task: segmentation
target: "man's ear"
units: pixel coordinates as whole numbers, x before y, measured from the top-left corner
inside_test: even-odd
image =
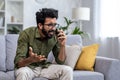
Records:
[[[41,29],[43,28],[43,25],[40,23],[38,23],[38,28]]]

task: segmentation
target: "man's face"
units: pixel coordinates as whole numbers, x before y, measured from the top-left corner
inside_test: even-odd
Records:
[[[42,29],[42,32],[45,36],[48,40],[49,39],[53,37],[55,33],[56,27],[57,22],[56,24],[56,18],[46,18],[45,20],[45,24],[44,22]]]

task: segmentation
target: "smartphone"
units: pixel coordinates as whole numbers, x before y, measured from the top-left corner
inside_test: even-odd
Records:
[[[56,36],[57,35],[59,34],[58,29],[55,30],[55,31]]]
[[[56,29],[55,33],[57,37],[61,37],[62,35],[57,36],[59,35],[57,34],[61,33],[57,30],[59,29]]]

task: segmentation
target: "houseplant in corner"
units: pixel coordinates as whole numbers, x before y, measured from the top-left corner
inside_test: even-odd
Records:
[[[74,23],[72,20],[68,20],[65,16],[64,18],[66,25],[67,26],[60,26],[59,30],[60,29],[63,29],[61,30],[65,31],[66,34],[68,34],[68,29],[71,24]]]
[[[64,17],[64,18],[66,25],[67,26],[60,26],[60,30],[61,28],[64,32],[65,30],[66,35],[69,34],[75,35],[79,35],[83,38],[88,37],[89,39],[90,35],[90,34],[84,31],[81,31],[79,27],[77,26],[75,26],[71,33],[68,32],[69,26],[74,23],[76,23],[76,22],[71,20],[66,17]]]
[[[17,34],[21,31],[20,30],[18,27],[14,26],[10,29],[8,29],[9,33],[12,34]]]

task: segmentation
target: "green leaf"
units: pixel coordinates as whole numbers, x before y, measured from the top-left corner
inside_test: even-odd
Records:
[[[10,29],[8,29],[9,32],[13,34],[16,34],[20,32],[20,30],[15,26]]]
[[[66,24],[69,25],[69,20],[65,17],[64,17]]]
[[[90,37],[91,36],[87,33],[83,31],[82,32],[78,26],[76,26],[72,32],[71,34],[76,35],[77,34],[81,35],[82,38],[86,37]],[[73,23],[74,23],[76,22],[69,19],[66,17],[64,17],[65,23],[66,21],[66,26],[60,26],[60,30],[61,28],[62,30],[67,32],[66,35],[68,34],[68,30],[70,25]]]
[[[71,34],[76,35],[77,34],[81,35],[82,38],[86,37],[90,37],[88,33],[82,31],[81,32],[79,27],[75,27],[75,29],[73,30]]]

